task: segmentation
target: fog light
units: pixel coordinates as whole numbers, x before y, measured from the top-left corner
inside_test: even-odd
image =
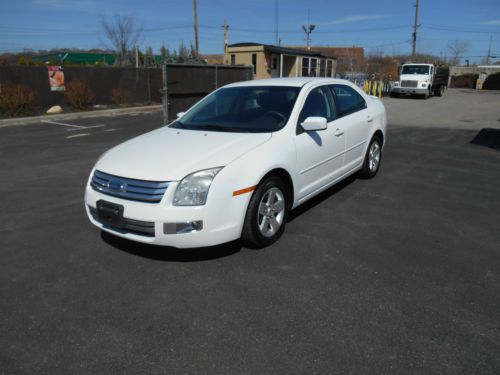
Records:
[[[164,223],[164,234],[177,234],[190,233],[200,231],[203,229],[203,220],[198,220],[196,221],[189,221],[178,223]]]

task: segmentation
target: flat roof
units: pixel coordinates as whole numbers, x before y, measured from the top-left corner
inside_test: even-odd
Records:
[[[292,48],[277,46],[258,43],[253,43],[250,42],[246,43],[239,43],[228,45],[228,48],[235,47],[255,47],[262,46],[265,50],[276,53],[283,54],[289,54],[303,56],[316,57],[325,58],[336,59],[336,57],[312,51],[302,50]]]

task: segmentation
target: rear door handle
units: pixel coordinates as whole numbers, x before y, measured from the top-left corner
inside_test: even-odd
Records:
[[[337,128],[334,133],[334,135],[338,137],[339,136],[343,135],[344,133],[344,131],[339,128]]]
[[[368,116],[367,121],[369,123],[373,122],[375,120],[370,116]]]

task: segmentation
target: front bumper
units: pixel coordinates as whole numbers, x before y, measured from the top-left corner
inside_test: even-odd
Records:
[[[393,87],[391,91],[392,94],[401,95],[424,95],[429,92],[427,86],[426,88],[422,88],[400,87]]]
[[[92,224],[105,231],[130,240],[144,243],[181,248],[188,248],[212,246],[238,239],[241,235],[244,218],[250,194],[234,197],[209,193],[207,204],[203,206],[175,206],[171,204],[178,182],[172,182],[160,203],[154,204],[126,200],[100,193],[96,191],[87,185],[85,193],[85,206],[88,217]],[[96,208],[99,199],[124,206],[123,207],[124,226],[120,228],[105,224],[97,219]],[[188,225],[188,230],[176,230],[172,228],[180,228],[184,225]],[[189,224],[193,227],[189,231]],[[211,199],[211,195],[216,197]]]

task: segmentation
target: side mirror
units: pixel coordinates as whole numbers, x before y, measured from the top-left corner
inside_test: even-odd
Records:
[[[312,131],[325,130],[327,127],[327,119],[323,117],[319,117],[311,116],[312,117],[307,117],[301,124],[301,125],[306,132],[308,131]]]
[[[178,112],[176,116],[178,117],[176,118],[180,118],[186,113],[184,112],[180,112],[179,113]]]

